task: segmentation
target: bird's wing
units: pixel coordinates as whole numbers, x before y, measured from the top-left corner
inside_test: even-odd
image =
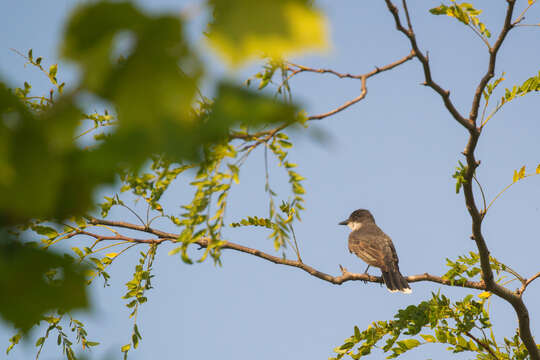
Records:
[[[385,268],[384,263],[384,254],[380,245],[378,237],[376,235],[369,232],[357,230],[352,232],[349,236],[349,250],[355,254],[368,264],[374,266],[381,268]]]
[[[352,232],[349,237],[349,250],[354,253],[369,264],[380,268],[385,271],[391,270],[396,266],[398,261],[397,254],[390,238],[375,224],[366,224],[361,228]]]

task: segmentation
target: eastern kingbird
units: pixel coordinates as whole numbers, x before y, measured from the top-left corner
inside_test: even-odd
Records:
[[[339,223],[339,225],[348,225],[352,231],[351,232],[348,239],[348,247],[350,252],[355,254],[368,264],[365,274],[371,265],[381,269],[383,279],[389,291],[394,292],[411,293],[412,291],[406,280],[401,274],[398,265],[399,260],[395,249],[391,239],[376,224],[373,216],[368,210],[360,209],[353,212],[348,219]]]

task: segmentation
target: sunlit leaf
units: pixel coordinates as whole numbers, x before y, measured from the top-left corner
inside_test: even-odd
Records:
[[[488,38],[491,37],[491,34],[484,24],[479,21],[478,16],[483,11],[475,9],[470,3],[457,3],[452,0],[452,5],[449,6],[442,4],[438,7],[430,9],[430,12],[435,15],[445,15],[456,18],[456,19],[465,24],[475,28],[483,35]]]
[[[427,342],[433,343],[438,341],[437,340],[434,336],[430,335],[428,335],[420,334],[421,337]]]
[[[264,56],[278,58],[288,55],[314,50],[324,50],[328,47],[326,23],[324,16],[306,0],[210,0],[210,5],[213,9],[214,20],[210,25],[208,36],[209,43],[232,65],[236,66],[254,58]]]
[[[490,292],[484,291],[486,292],[483,292],[479,294],[478,293],[478,297],[482,299],[486,299],[490,297],[493,294]]]

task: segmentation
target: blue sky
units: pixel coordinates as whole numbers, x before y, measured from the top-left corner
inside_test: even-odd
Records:
[[[326,273],[339,274],[339,263],[354,272],[363,272],[365,264],[347,252],[347,229],[336,224],[358,208],[370,208],[381,228],[394,239],[404,276],[427,272],[441,276],[446,270],[444,261],[475,250],[462,194],[456,195],[452,175],[467,141],[467,132],[448,115],[436,93],[420,85],[423,80],[420,64],[416,60],[368,80],[368,97],[353,107],[325,120],[312,123],[307,133],[292,133],[295,145],[290,154],[291,161],[299,163],[299,172],[306,177],[306,211],[295,229],[304,261]],[[355,325],[365,329],[372,321],[390,319],[398,309],[420,302],[439,290],[455,301],[468,292],[425,282],[412,284],[413,295],[390,294],[380,285],[351,282],[336,287],[295,269],[277,265],[243,254],[224,251],[220,268],[209,262],[190,266],[166,254],[171,246],[160,249],[155,265],[154,289],[148,293],[149,302],[141,308],[138,320],[143,338],[138,350],[129,354],[131,359],[326,359],[352,332]],[[328,16],[333,49],[325,54],[294,59],[300,64],[362,74],[406,55],[409,51],[408,41],[396,30],[383,2],[331,1],[317,2]],[[475,88],[486,68],[488,55],[484,45],[470,30],[453,19],[430,15],[427,9],[440,5],[436,0],[409,5],[421,49],[429,52],[434,79],[451,93],[451,98],[461,112],[467,115]],[[0,78],[16,87],[29,80],[38,92],[46,89],[46,78],[25,63],[10,47],[25,53],[30,47],[49,64],[59,61],[57,51],[65,19],[77,1],[7,1],[0,2]],[[538,95],[532,94],[507,105],[485,128],[476,154],[482,162],[477,174],[490,200],[512,180],[513,170],[525,165],[531,170],[540,163],[539,138]],[[492,255],[528,278],[539,270],[540,176],[519,182],[492,206],[484,223],[484,233]],[[89,339],[103,343],[89,355],[91,359],[120,358],[119,347],[129,341],[132,322],[121,298],[136,262],[137,250],[113,264],[111,286],[105,289],[98,283],[92,287],[93,312],[77,314],[88,325]],[[519,84],[540,71],[540,28],[519,28],[512,31],[501,51],[495,74],[506,73],[502,88]],[[360,82],[335,79],[330,76],[302,74],[292,81],[293,98],[304,106],[309,115],[327,111],[360,94]],[[227,221],[233,222],[247,215],[266,216],[263,154],[260,150],[249,159],[241,175],[241,184],[233,191]],[[266,251],[273,252],[265,230],[232,229],[225,233],[229,240]],[[512,334],[517,325],[511,306],[495,299],[490,306],[498,337]],[[502,25],[505,2],[475,1],[475,7],[485,10],[481,17],[495,37]],[[530,312],[533,333],[540,333],[540,283],[533,283],[524,296]],[[138,2],[153,11],[178,11],[193,2],[156,0]],[[432,358],[455,358],[437,346],[430,345],[405,355],[403,359]],[[209,57],[212,77],[225,76],[241,80],[253,73],[256,67],[230,72]],[[172,209],[189,200],[190,193],[181,182],[169,190],[167,204]],[[274,163],[270,171],[273,187],[285,199],[288,195],[286,179]],[[32,341],[15,349],[7,359],[29,359],[36,353]],[[60,63],[59,77],[68,83],[77,77],[74,67]],[[45,347],[41,359],[59,359],[54,339]],[[0,324],[0,346],[7,346],[14,329]],[[200,43],[201,20],[194,20],[189,29],[194,43]],[[540,23],[540,11],[537,6],[528,13],[526,22]],[[114,212],[115,218],[136,221],[124,212]],[[519,12],[527,1],[518,1]],[[163,225],[166,231],[175,231],[174,227]],[[102,189],[103,195],[115,189]],[[316,140],[322,132],[324,140]]]

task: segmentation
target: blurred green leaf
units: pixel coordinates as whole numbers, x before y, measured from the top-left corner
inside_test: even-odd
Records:
[[[179,158],[195,157],[202,136],[196,136],[200,130],[199,118],[193,114],[192,108],[195,98],[197,81],[202,72],[200,63],[183,38],[181,21],[179,17],[167,16],[149,16],[138,10],[133,4],[126,2],[99,2],[80,7],[72,17],[67,27],[63,50],[64,56],[79,63],[84,73],[82,85],[90,91],[114,104],[118,113],[119,125],[115,134],[98,152],[102,157],[113,156],[113,160],[138,165],[152,154],[164,152]],[[133,38],[134,48],[119,62],[113,59],[115,39],[127,32]]]
[[[296,121],[296,114],[297,110],[295,106],[274,99],[268,96],[228,83],[221,83],[218,88],[216,99],[213,105],[208,125],[212,130],[217,132],[226,130],[228,126],[235,124],[247,125],[251,126],[275,123],[290,123]]]
[[[326,23],[323,15],[311,5],[311,1],[305,0],[210,0],[210,5],[213,9],[214,21],[210,24],[208,38],[210,45],[216,49],[222,57],[232,65],[237,66],[256,57],[266,56],[274,58],[278,58],[295,53],[314,50],[324,50],[328,47]]]
[[[92,203],[92,191],[96,185],[112,181],[113,175],[111,168],[103,169],[104,160],[93,157],[92,152],[86,152],[76,147],[72,137],[82,113],[67,99],[59,102],[48,110],[37,114],[31,112],[4,84],[0,83],[0,157],[0,191],[3,195],[0,199],[0,224],[7,225],[23,222],[30,218],[37,217],[64,218],[72,214],[77,214],[88,210]]]
[[[88,306],[88,302],[83,272],[85,267],[75,265],[68,259],[57,254],[28,246],[8,240],[5,235],[0,234],[0,286],[0,316],[21,330],[26,331],[37,322],[49,311],[56,309],[68,310],[84,308]],[[54,269],[56,275],[52,279],[43,275]]]

